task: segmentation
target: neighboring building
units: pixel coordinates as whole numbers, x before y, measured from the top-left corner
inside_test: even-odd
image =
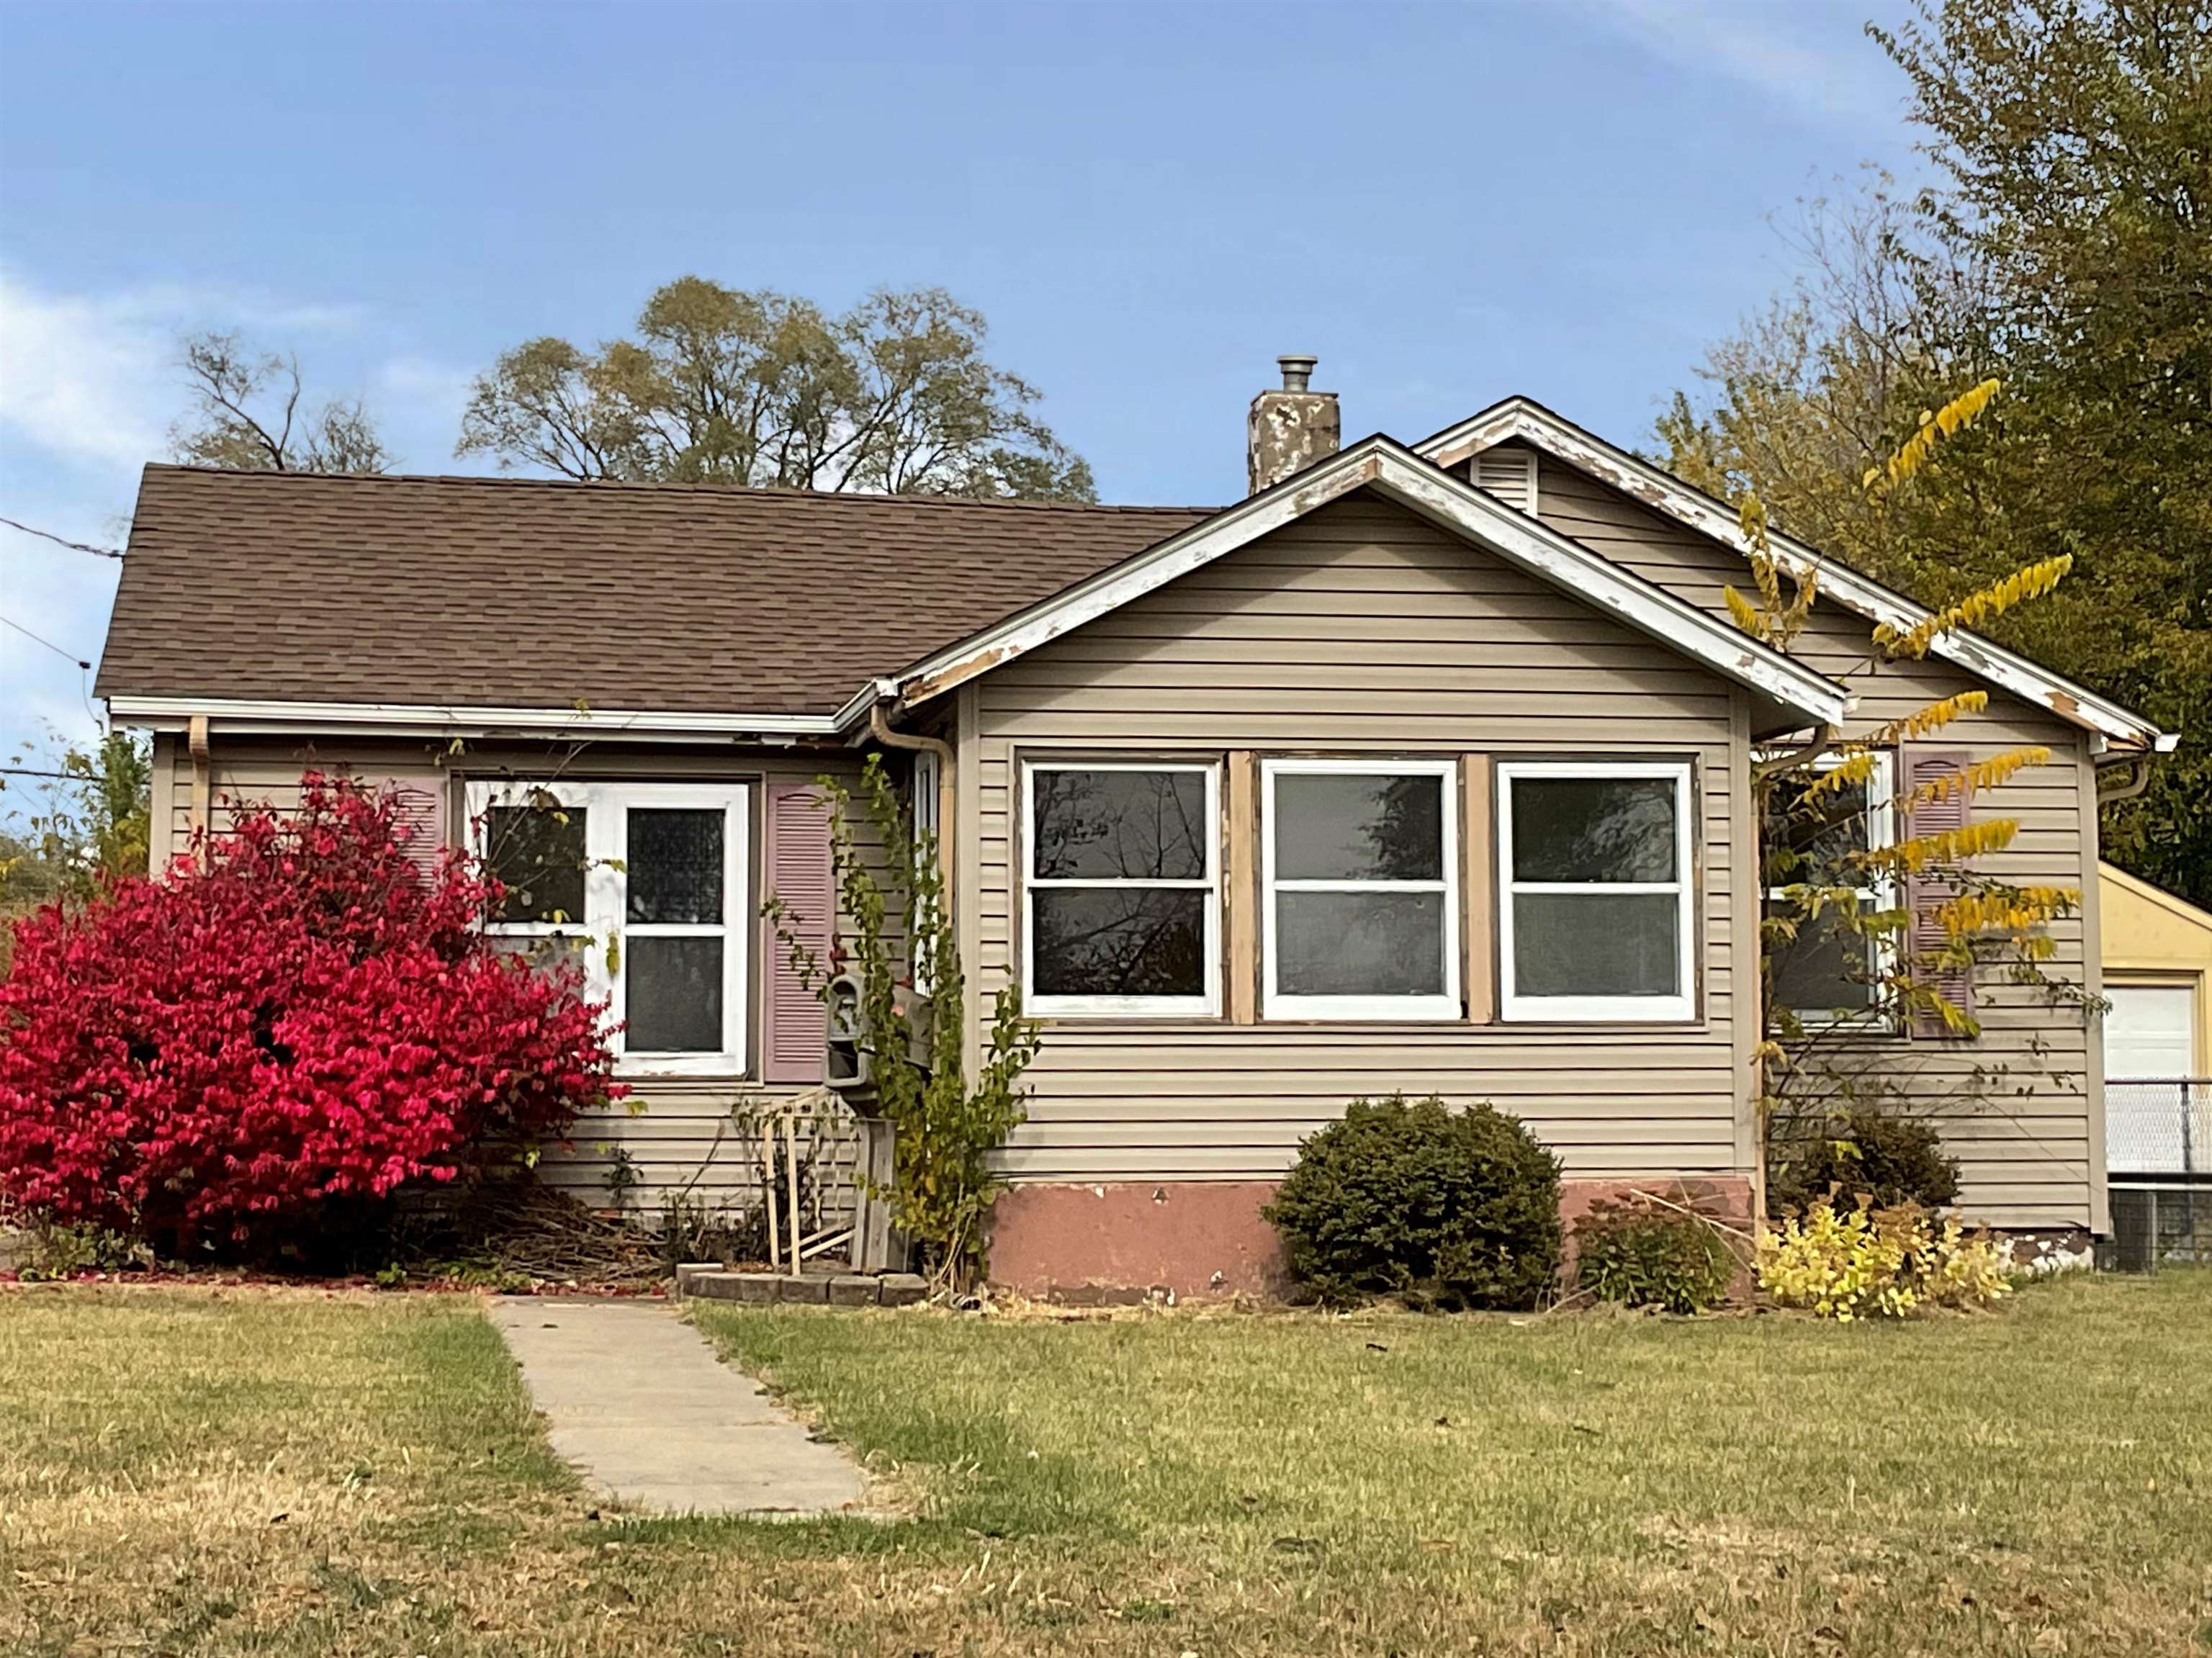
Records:
[[[2109,1101],[2108,1170],[2113,1177],[2212,1174],[2212,915],[2107,863],[2100,868],[2105,993],[2111,1005],[2103,1023],[2103,1048]]]
[[[2106,1073],[2112,1079],[2199,1078],[2212,1071],[2212,914],[2108,863],[2101,863],[2100,878],[2105,988],[2112,1006],[2103,1026]]]
[[[1826,724],[1863,732],[1936,698],[1985,687],[1988,714],[1891,756],[1893,778],[1920,781],[2023,743],[2053,751],[1985,806],[2024,825],[1990,867],[2013,882],[2085,887],[2085,913],[2054,926],[2053,971],[2097,993],[2096,802],[2103,768],[2143,764],[2172,739],[2094,695],[1971,635],[1866,675],[1869,622],[1918,616],[1904,598],[1827,566],[1812,625],[1786,659],[1730,625],[1721,588],[1745,578],[1734,513],[1530,402],[1515,398],[1409,449],[1379,435],[1338,451],[1336,404],[1285,359],[1286,381],[1251,411],[1251,497],[1226,509],[1132,509],[506,480],[271,477],[148,468],[99,684],[116,719],[155,732],[155,858],[175,853],[233,797],[288,799],[304,765],[340,766],[406,787],[435,835],[455,839],[541,786],[567,803],[571,851],[614,861],[501,924],[523,938],[558,932],[550,908],[623,936],[618,974],[589,951],[592,981],[629,1021],[623,1065],[647,1109],[585,1127],[564,1177],[588,1185],[615,1145],[653,1185],[688,1181],[739,1095],[795,1091],[820,1074],[820,1017],[755,918],[773,889],[827,935],[827,847],[809,780],[883,747],[945,827],[971,1020],[1010,981],[1047,1027],[1028,1121],[1005,1149],[994,1272],[1030,1290],[1085,1283],[1263,1287],[1277,1266],[1259,1208],[1307,1135],[1359,1095],[1432,1092],[1515,1111],[1565,1159],[1571,1206],[1627,1185],[1688,1181],[1747,1205],[1759,1179],[1753,1112],[1760,893],[1747,774],[1754,750]],[[1994,975],[1970,988],[1984,1034],[1970,1044],[1923,1029],[1863,1041],[1860,1051],[1936,1105],[1974,1072],[2001,1077],[2003,1108],[1947,1116],[1972,1212],[2012,1228],[2106,1229],[2100,1047],[2086,1017]],[[744,1182],[725,1165],[700,1190]]]

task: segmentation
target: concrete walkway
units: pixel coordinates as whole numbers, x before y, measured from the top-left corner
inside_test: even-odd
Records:
[[[530,1396],[548,1421],[552,1447],[595,1487],[623,1503],[673,1513],[811,1515],[860,1509],[867,1484],[859,1466],[838,1447],[810,1440],[806,1429],[776,1406],[743,1372],[720,1363],[704,1338],[664,1302],[497,1297],[489,1314],[519,1363]]]

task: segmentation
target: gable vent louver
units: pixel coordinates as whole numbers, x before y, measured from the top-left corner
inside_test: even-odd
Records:
[[[1516,510],[1534,517],[1537,511],[1537,456],[1533,450],[1511,446],[1502,446],[1480,452],[1470,461],[1469,481],[1480,489]]]

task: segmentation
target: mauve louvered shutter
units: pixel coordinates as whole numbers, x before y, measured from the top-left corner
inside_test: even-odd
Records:
[[[395,806],[395,821],[404,852],[426,884],[434,878],[439,858],[447,845],[447,784],[442,778],[397,779],[388,787]]]
[[[772,782],[766,792],[764,872],[767,891],[781,899],[805,946],[826,966],[833,938],[835,899],[827,807],[811,785]],[[791,967],[788,947],[770,926],[763,952],[767,961],[763,1079],[769,1083],[817,1084],[823,1075],[824,1017],[822,1003]]]
[[[1942,873],[1934,872],[1906,878],[1906,896],[1911,915],[1907,949],[1914,958],[1923,960],[1942,949],[1948,935],[1934,912],[1957,894],[1957,881]],[[1911,839],[1962,828],[1972,819],[1971,797],[1961,779],[1934,799],[1917,799],[1910,813],[1905,833]],[[1909,747],[1904,751],[1904,793],[1913,799],[1920,789],[1946,778],[1957,778],[1971,762],[1971,756],[1960,750]],[[1916,969],[1948,1002],[1971,1013],[1973,1006],[1972,975],[1968,968],[1947,968],[1935,972]],[[1925,1010],[1914,1014],[1912,1035],[1938,1038],[1953,1034],[1938,1012]]]

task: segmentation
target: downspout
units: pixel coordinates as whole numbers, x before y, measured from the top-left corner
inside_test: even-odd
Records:
[[[2103,788],[2101,774],[2095,803],[2100,806],[2137,799],[2145,793],[2151,780],[2151,762],[2149,756],[2135,756],[2125,762],[2130,772],[2125,780],[2111,789]]]
[[[189,718],[187,744],[191,766],[191,778],[189,820],[198,856],[204,865],[207,853],[204,836],[209,826],[211,801],[211,762],[208,715],[196,713]]]
[[[957,787],[955,776],[956,754],[951,744],[939,738],[892,730],[884,712],[884,701],[878,700],[869,706],[870,735],[888,748],[930,753],[938,762],[938,845],[945,919],[949,925],[954,914],[957,829],[956,823]]]

